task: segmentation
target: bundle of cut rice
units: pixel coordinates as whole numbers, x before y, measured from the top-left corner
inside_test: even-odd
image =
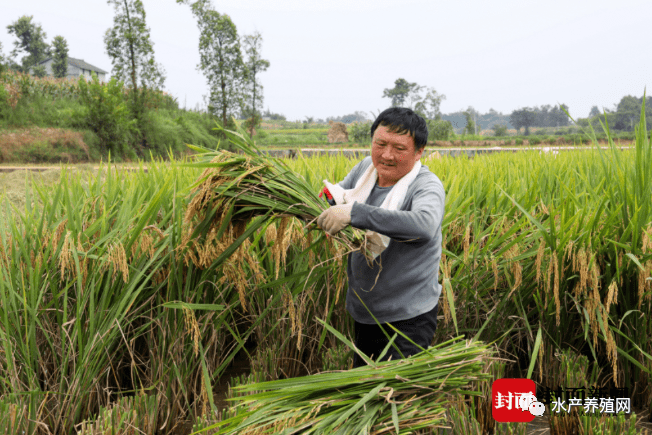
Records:
[[[182,242],[186,262],[191,261],[203,268],[214,267],[228,257],[252,234],[271,219],[283,217],[295,217],[305,222],[307,231],[319,230],[315,220],[328,205],[301,176],[295,173],[281,160],[264,155],[244,132],[224,130],[230,142],[242,152],[241,154],[192,146],[190,147],[199,152],[198,159],[192,166],[205,168],[192,193],[185,217],[186,227]],[[361,250],[370,262],[372,257],[366,248],[364,232],[349,226],[333,238],[344,244],[349,251]]]
[[[233,416],[205,429],[214,434],[371,434],[408,433],[422,429],[432,429],[446,426],[445,412],[449,404],[464,395],[480,395],[480,391],[472,391],[471,384],[489,380],[490,375],[483,372],[484,364],[493,357],[487,346],[481,342],[465,341],[458,337],[406,359],[375,363],[370,360],[370,365],[347,371],[322,373],[310,376],[237,386],[233,390],[239,392],[231,412]]]

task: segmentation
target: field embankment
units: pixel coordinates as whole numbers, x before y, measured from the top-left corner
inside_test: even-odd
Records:
[[[133,104],[133,90],[114,80],[100,83],[97,79],[86,82],[83,78],[78,81],[63,79],[39,78],[10,71],[0,72],[0,158],[3,162],[48,163],[62,162],[66,163],[107,160],[109,154],[113,161],[147,160],[160,157],[179,156],[189,153],[186,144],[190,143],[216,148],[219,138],[214,129],[216,119],[208,114],[179,109],[177,100],[163,92],[155,90],[139,90],[138,107]]]

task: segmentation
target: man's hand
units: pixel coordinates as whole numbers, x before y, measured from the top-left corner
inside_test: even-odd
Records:
[[[333,206],[325,210],[317,219],[317,224],[329,234],[334,235],[351,223],[351,214],[353,203],[347,204]]]
[[[380,234],[373,232],[365,232],[365,248],[369,251],[375,256],[379,255],[385,250],[385,246],[382,241]]]

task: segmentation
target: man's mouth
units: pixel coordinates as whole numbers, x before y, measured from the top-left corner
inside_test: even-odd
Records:
[[[382,165],[391,167],[396,165],[394,164],[392,164],[382,163]]]

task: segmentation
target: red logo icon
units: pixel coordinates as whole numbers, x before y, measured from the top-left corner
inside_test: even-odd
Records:
[[[494,419],[498,422],[531,422],[535,416],[542,416],[546,406],[536,400],[536,386],[533,380],[527,379],[498,379],[492,383],[492,414]]]

